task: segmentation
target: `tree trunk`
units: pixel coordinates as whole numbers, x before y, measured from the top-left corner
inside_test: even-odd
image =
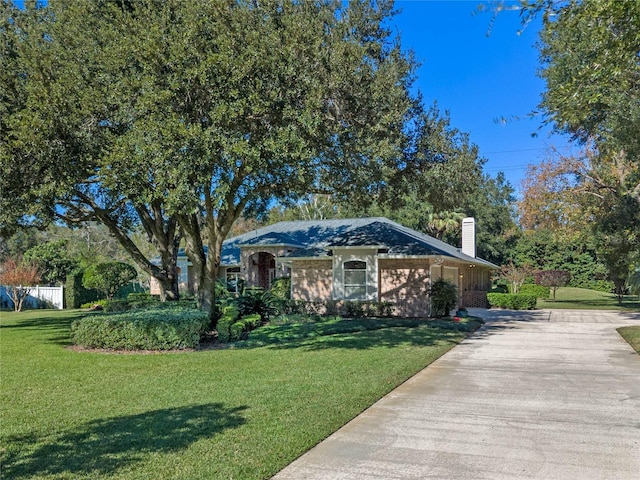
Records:
[[[169,219],[166,224],[159,211],[154,219],[143,207],[137,209],[142,224],[148,236],[149,241],[154,244],[160,253],[161,265],[155,265],[145,256],[109,212],[90,203],[93,209],[93,214],[98,221],[105,225],[120,244],[127,252],[140,269],[157,280],[160,290],[161,301],[179,300],[177,268],[177,258],[180,239],[180,235],[176,228],[177,222],[176,218]]]

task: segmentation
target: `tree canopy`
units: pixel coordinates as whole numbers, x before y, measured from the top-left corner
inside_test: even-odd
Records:
[[[621,296],[632,264],[640,262],[640,93],[640,3],[633,0],[571,0],[560,2],[552,0],[521,0],[525,20],[541,13],[543,22],[539,45],[541,62],[540,76],[546,81],[546,88],[540,104],[541,111],[557,131],[568,134],[585,146],[584,154],[574,158],[561,158],[543,163],[532,170],[525,186],[522,221],[531,228],[589,229],[596,240],[599,257],[606,261],[610,279],[615,283],[617,294]]]
[[[72,2],[52,0],[43,6],[30,1],[24,11],[3,2],[3,41],[14,64],[2,81],[17,94],[2,99],[6,114],[2,137],[2,168],[16,174],[28,162],[32,175],[11,175],[1,185],[23,209],[18,212],[3,209],[2,224],[58,217],[70,222],[97,221],[105,224],[143,270],[159,279],[171,277],[181,235],[199,280],[201,305],[209,308],[222,242],[242,212],[261,212],[275,200],[292,201],[309,193],[328,193],[365,204],[397,174],[416,168],[421,159],[404,156],[415,102],[409,93],[415,64],[385,25],[392,12],[392,1],[372,2],[221,1],[189,2],[178,0],[104,1],[79,0]],[[152,263],[130,239],[131,230],[140,223],[160,253],[162,265]]]

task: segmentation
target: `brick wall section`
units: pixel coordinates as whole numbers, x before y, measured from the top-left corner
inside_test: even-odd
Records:
[[[400,316],[413,317],[424,317],[429,315],[429,304],[427,296],[427,291],[429,287],[429,262],[425,259],[378,259],[379,269],[380,301],[391,302],[396,305],[395,314]]]
[[[427,293],[430,285],[430,265],[428,259],[378,259],[379,275],[379,301],[391,302],[396,305],[394,315],[410,317],[424,317],[429,315],[429,301]],[[297,300],[314,301],[324,301],[332,299],[332,260],[294,260],[292,272],[292,298]],[[486,292],[490,287],[490,269],[445,261],[442,265],[456,267],[463,277],[459,279],[460,291],[460,306],[487,308]]]
[[[294,300],[315,301],[321,300],[324,301],[332,299],[332,274],[333,276],[332,259],[326,260],[294,260],[292,263],[292,297]]]

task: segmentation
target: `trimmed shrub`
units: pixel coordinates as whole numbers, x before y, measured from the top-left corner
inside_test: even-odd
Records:
[[[119,350],[164,350],[193,348],[197,346],[202,335],[206,332],[209,322],[207,314],[199,310],[178,308],[129,311],[113,315],[101,314],[93,315],[76,320],[71,324],[71,339],[74,344],[89,348],[101,348]]]
[[[78,270],[72,274],[68,275],[64,291],[66,308],[79,308],[83,305],[89,303],[94,302],[104,297],[101,292],[95,289],[88,289],[83,286],[83,280],[84,270]]]
[[[240,316],[240,312],[237,306],[231,302],[232,303],[223,304],[219,306],[220,314],[220,318],[218,318],[216,325],[216,330],[218,334],[218,340],[222,342],[228,342],[232,336],[231,331],[231,327],[236,323]]]
[[[104,308],[105,311],[113,313],[126,311],[130,309],[129,304],[126,300],[108,300]]]
[[[541,285],[531,284],[523,284],[520,288],[520,294],[527,295],[533,295],[537,298],[544,299],[548,299],[550,295],[550,287]]]
[[[487,299],[491,307],[516,310],[530,310],[535,309],[537,302],[537,298],[535,295],[515,294],[493,293],[487,293]]]
[[[230,330],[229,340],[234,341],[244,339],[247,337],[249,332],[257,328],[262,325],[261,318],[259,314],[252,314],[241,317],[238,321],[231,325]]]
[[[127,295],[126,299],[129,301],[146,301],[153,300],[154,298],[150,293],[146,292],[132,292]]]

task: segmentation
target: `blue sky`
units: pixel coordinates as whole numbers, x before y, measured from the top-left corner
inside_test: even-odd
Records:
[[[472,142],[478,145],[480,154],[488,160],[485,166],[485,172],[494,176],[502,170],[513,187],[519,188],[528,164],[540,162],[553,146],[562,154],[570,153],[568,137],[550,134],[550,128],[542,126],[542,118],[528,118],[528,114],[535,110],[545,87],[544,82],[535,75],[539,67],[538,54],[535,44],[540,26],[540,21],[533,22],[518,36],[522,27],[518,11],[503,11],[497,17],[489,36],[487,36],[492,16],[490,12],[476,13],[481,0],[399,0],[395,6],[403,11],[392,22],[401,37],[403,48],[412,49],[422,65],[417,73],[416,87],[420,89],[427,104],[437,100],[440,110],[449,110],[453,126],[468,133]],[[500,118],[522,118],[502,123]],[[534,131],[538,133],[537,137],[530,136]]]

